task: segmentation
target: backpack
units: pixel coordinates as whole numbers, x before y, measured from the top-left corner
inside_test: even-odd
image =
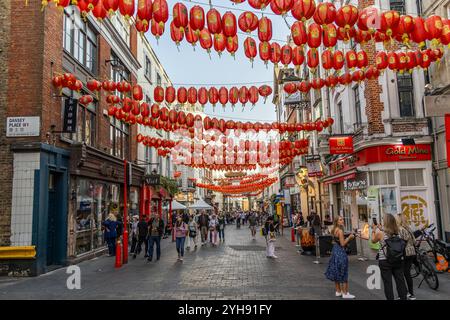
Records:
[[[385,240],[385,244],[382,249],[386,258],[390,264],[398,264],[402,262],[404,258],[405,255],[406,241],[402,239],[398,235],[394,235],[389,238]]]

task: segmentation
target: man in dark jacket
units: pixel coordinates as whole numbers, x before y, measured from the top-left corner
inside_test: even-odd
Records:
[[[148,240],[147,242],[148,236],[148,224],[145,219],[145,216],[141,216],[141,218],[137,226],[137,233],[138,243],[136,247],[136,249],[134,253],[133,258],[136,258],[136,255],[140,254],[142,245],[144,242],[145,254],[144,258],[149,256],[148,255]]]
[[[157,260],[161,259],[160,258],[161,252],[160,246],[161,240],[162,235],[163,237],[164,229],[164,223],[162,219],[160,219],[159,215],[155,213],[154,213],[151,219],[149,220],[148,225],[149,248],[148,257],[148,261],[152,261],[153,254],[154,250],[154,245],[156,242],[156,248]]]
[[[199,216],[198,223],[200,229],[201,235],[202,245],[204,245],[206,244],[208,231],[209,225],[209,217],[206,213],[205,211],[202,211],[201,215]]]

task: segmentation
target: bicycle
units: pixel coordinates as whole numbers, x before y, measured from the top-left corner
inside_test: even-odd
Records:
[[[450,261],[450,244],[442,240],[436,238],[434,234],[435,229],[434,224],[432,224],[426,228],[422,229],[423,230],[416,231],[416,234],[422,238],[425,237],[425,241],[426,241],[431,250],[428,251],[428,253],[433,253],[434,263],[437,264],[439,260],[437,255],[441,255],[446,261]]]
[[[412,264],[411,271],[411,277],[414,278],[421,274],[423,278],[418,287],[420,287],[422,284],[424,280],[430,288],[430,289],[437,290],[439,286],[439,281],[437,273],[433,265],[429,260],[429,251],[420,248],[423,241],[425,241],[430,245],[430,233],[434,230],[426,230],[433,226],[432,225],[427,228],[415,231],[414,236],[420,239],[416,241],[415,247],[416,255],[416,261]]]

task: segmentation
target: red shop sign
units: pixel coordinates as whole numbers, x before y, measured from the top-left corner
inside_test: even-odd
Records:
[[[340,173],[362,166],[373,163],[393,162],[412,161],[431,161],[431,145],[418,144],[416,145],[388,145],[369,147],[351,155],[330,163],[331,173],[333,175]]]
[[[352,136],[349,136],[345,137],[333,137],[329,138],[330,155],[331,154],[350,154],[354,152],[353,145],[353,138]]]

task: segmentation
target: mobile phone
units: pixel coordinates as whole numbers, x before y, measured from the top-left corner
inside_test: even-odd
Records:
[[[371,218],[373,219],[373,223],[374,225],[378,225],[376,217]]]

